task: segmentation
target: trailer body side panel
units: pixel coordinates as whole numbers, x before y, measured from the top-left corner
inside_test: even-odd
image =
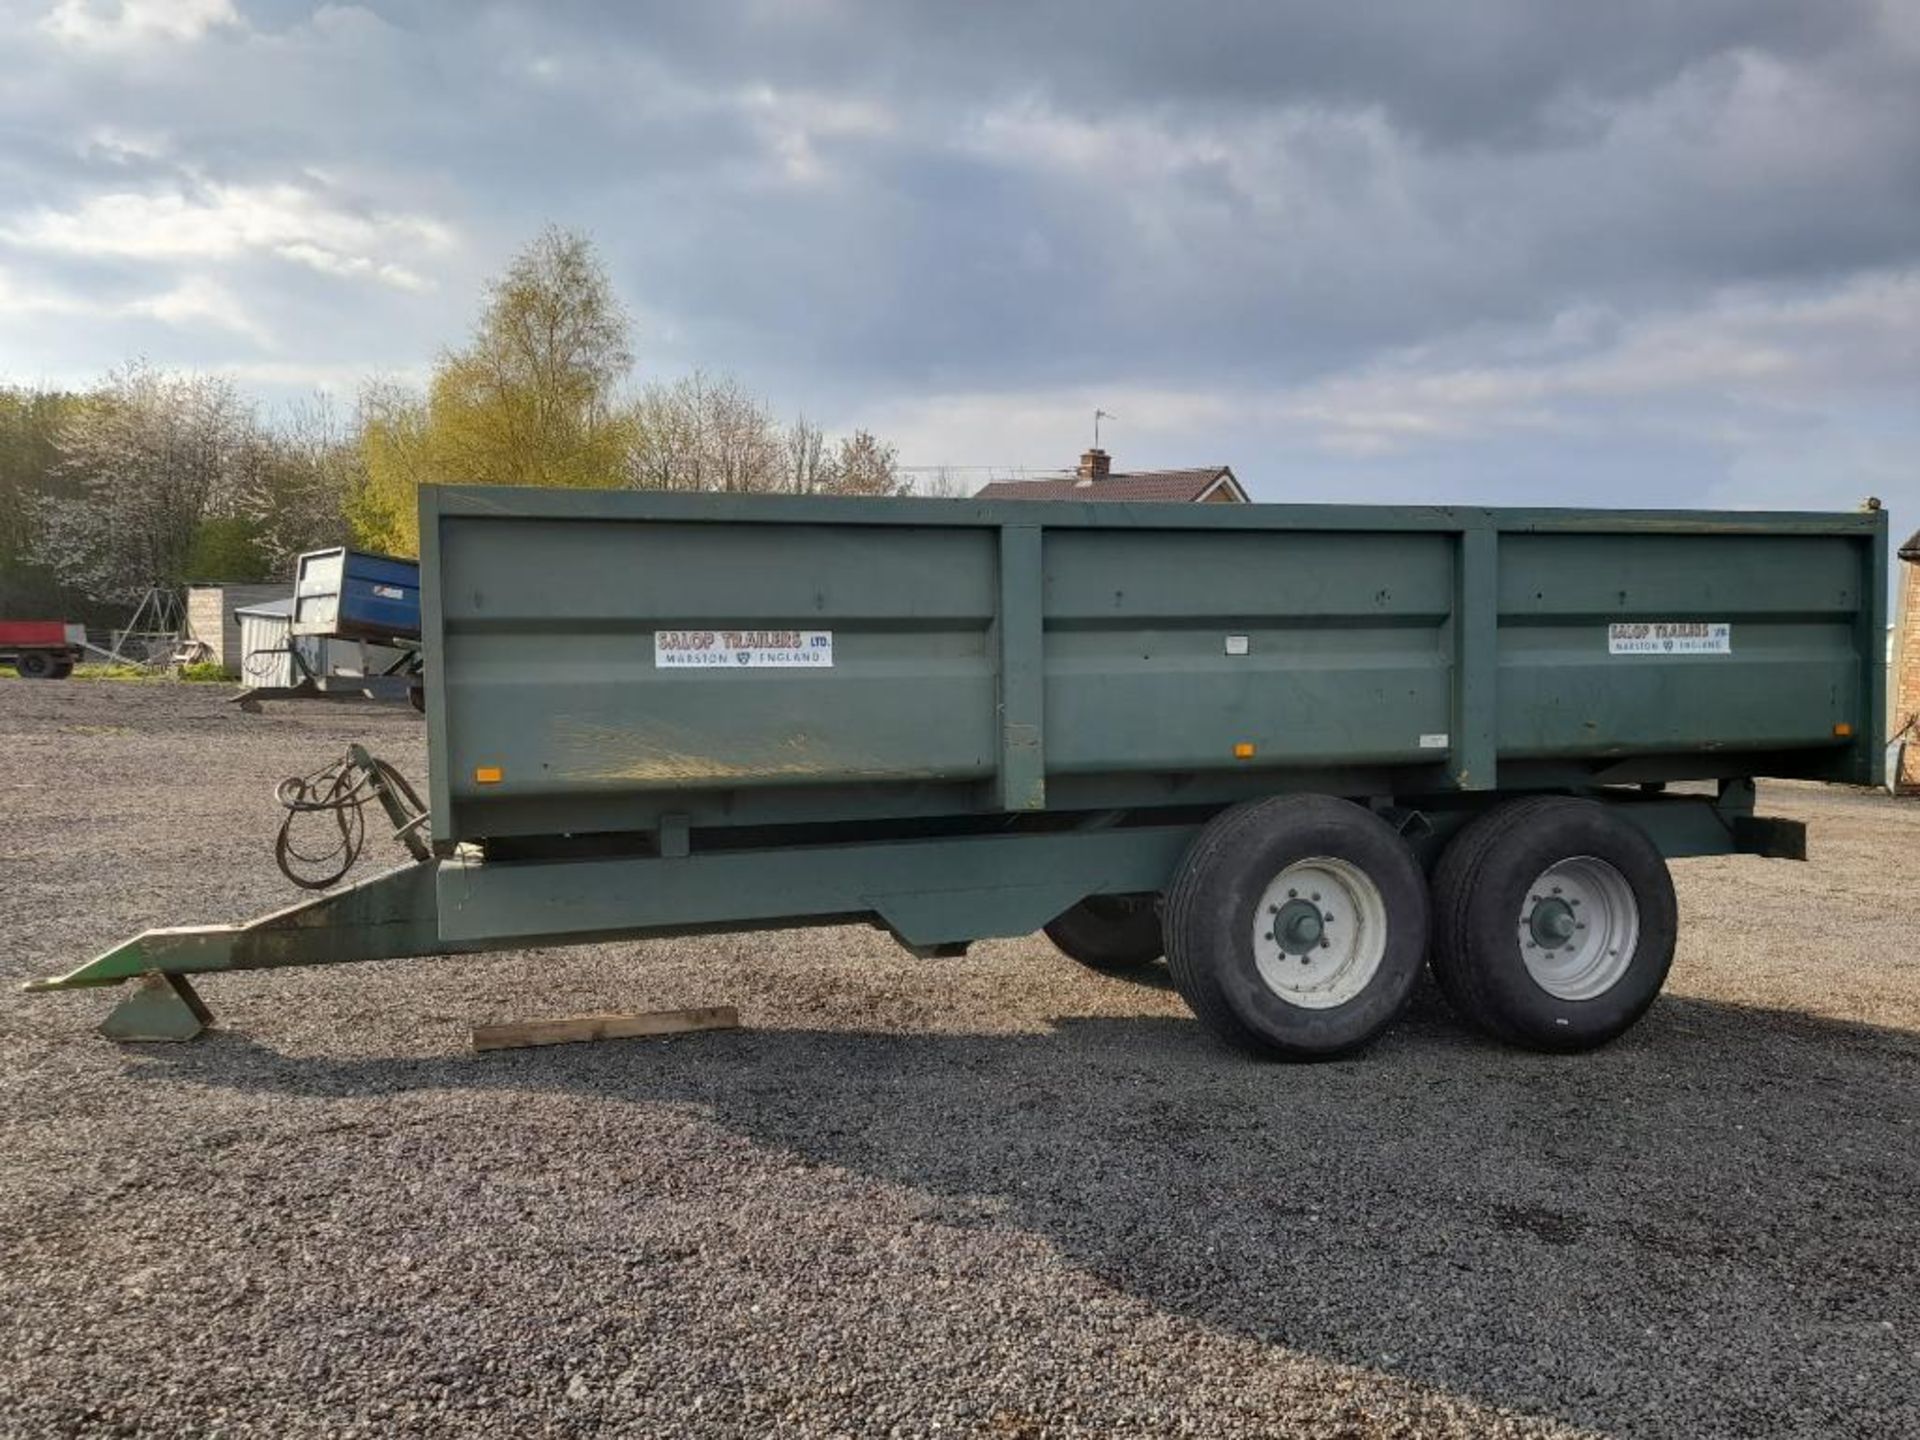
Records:
[[[1416,797],[1619,781],[1776,775],[1872,782],[1880,759],[1875,606],[1882,603],[1885,516],[1285,506],[1205,507],[829,499],[446,488],[425,492],[422,583],[436,843],[537,836],[640,835],[791,825],[986,824],[992,817],[1179,809],[1290,789]]]

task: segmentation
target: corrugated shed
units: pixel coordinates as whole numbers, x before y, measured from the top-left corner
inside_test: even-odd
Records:
[[[291,651],[297,649],[309,673],[327,676],[364,676],[380,674],[403,656],[401,650],[355,641],[291,635],[291,618],[295,602],[291,596],[244,607],[235,612],[240,640],[234,653],[234,667],[244,688],[289,688],[305,676],[295,667]]]

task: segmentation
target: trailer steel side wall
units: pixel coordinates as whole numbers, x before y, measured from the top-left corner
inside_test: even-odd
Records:
[[[1756,775],[1876,782],[1882,754],[1885,516],[1270,506],[1224,507],[674,495],[456,487],[423,491],[422,576],[434,837],[443,854],[463,840],[884,820],[899,822],[1200,806],[1292,788],[1353,795],[1444,796],[1465,791]],[[692,666],[673,663],[666,647],[721,631],[779,654]],[[798,637],[816,651],[796,658],[777,643]]]

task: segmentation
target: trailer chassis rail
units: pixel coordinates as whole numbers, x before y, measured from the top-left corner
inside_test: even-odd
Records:
[[[412,823],[400,831],[418,859],[242,924],[151,929],[63,975],[28,982],[24,989],[37,993],[139,984],[100,1026],[103,1034],[119,1040],[191,1040],[213,1021],[188,977],[224,972],[454,954],[735,930],[872,921],[920,954],[952,954],[975,939],[1027,935],[1088,895],[1158,890],[1200,827],[1196,825],[1115,825],[1106,816],[1078,831],[996,833],[890,843],[792,845],[773,850],[708,850],[672,844],[656,854],[580,859],[487,861],[469,853],[434,859]],[[1752,782],[1728,781],[1714,797],[1633,792],[1607,795],[1669,858],[1739,854],[1805,859],[1804,824],[1754,816]],[[1401,810],[1383,799],[1376,808],[1404,818],[1403,831],[1428,865],[1458,828],[1480,811],[1477,806]]]

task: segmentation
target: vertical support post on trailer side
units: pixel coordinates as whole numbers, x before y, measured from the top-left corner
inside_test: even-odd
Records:
[[[1453,606],[1453,679],[1449,769],[1452,781],[1460,790],[1485,791],[1497,787],[1498,647],[1498,533],[1491,516],[1482,515],[1470,520],[1460,532],[1455,568]]]
[[[1885,510],[1874,513],[1874,529],[1863,548],[1863,573],[1859,613],[1859,644],[1864,683],[1865,712],[1855,724],[1853,779],[1858,783],[1878,787],[1887,784],[1888,679],[1885,648],[1888,619],[1889,522]]]
[[[420,576],[422,684],[424,688],[429,763],[428,796],[430,843],[435,854],[451,854],[454,848],[447,696],[445,689],[444,607],[440,558],[441,521],[437,486],[418,486],[418,528]]]
[[[998,609],[999,743],[997,790],[999,808],[1009,811],[1043,810],[1046,804],[1043,717],[1043,618],[1042,529],[1036,524],[1007,524],[1000,528]]]

